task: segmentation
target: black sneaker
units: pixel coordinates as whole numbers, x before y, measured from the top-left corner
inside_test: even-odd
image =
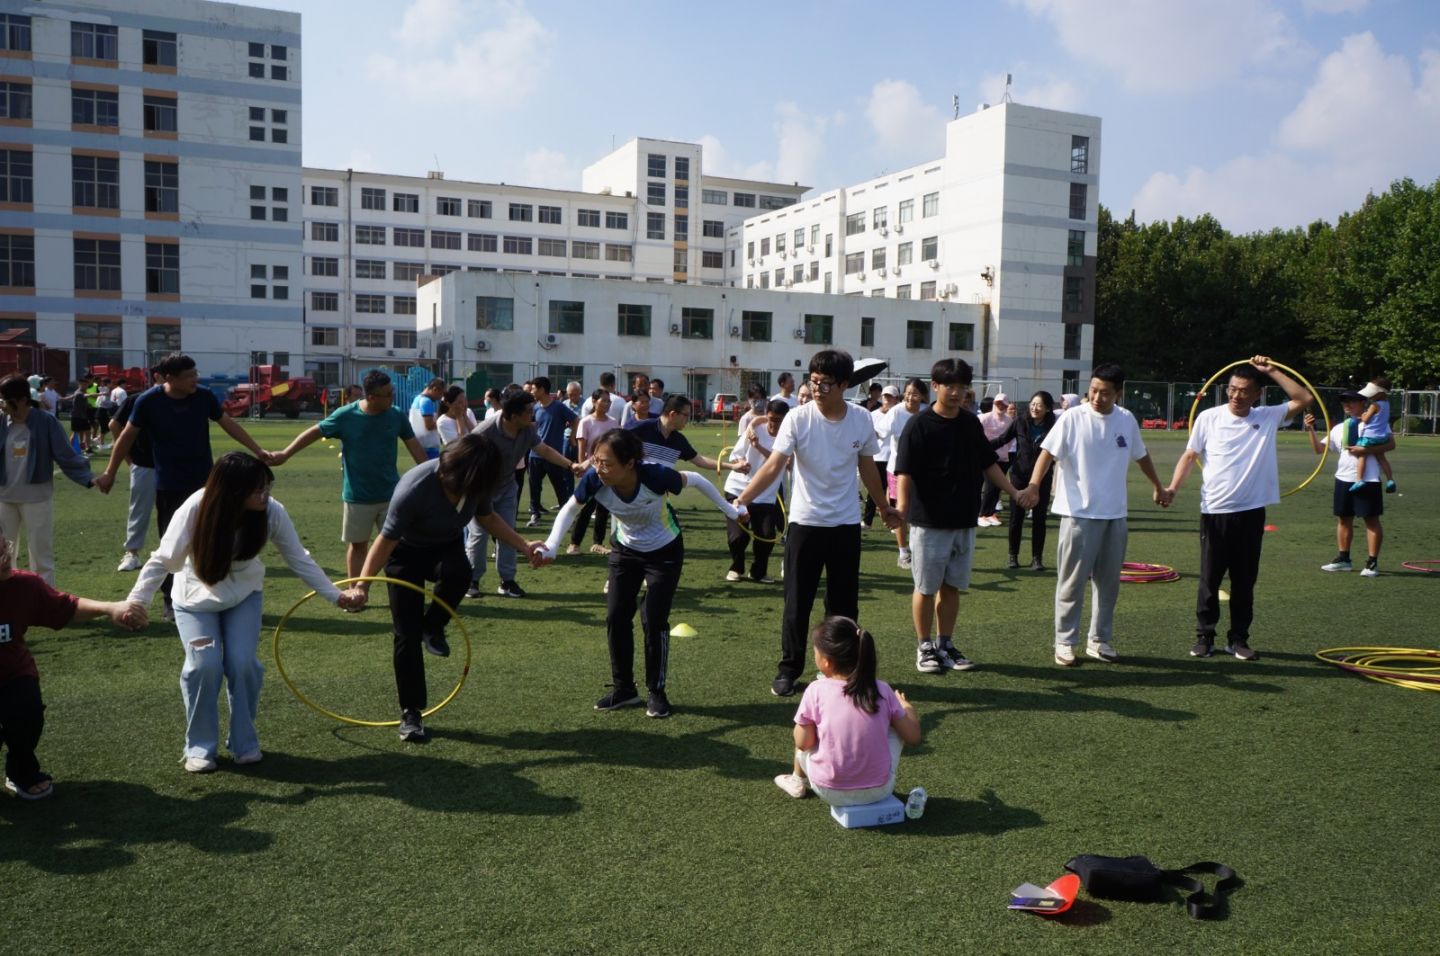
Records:
[[[428,741],[428,733],[425,728],[419,711],[414,709],[404,709],[402,713],[399,729],[399,736],[402,741],[413,743],[424,743]]]
[[[611,691],[597,701],[594,706],[594,710],[607,711],[628,707],[641,705],[642,701],[635,686],[627,687],[612,687]]]
[[[1207,658],[1212,655],[1214,642],[1212,637],[1202,635],[1198,637],[1196,642],[1189,651],[1190,656],[1198,658]]]
[[[473,580],[465,593],[466,599],[477,599],[481,597],[482,593],[479,580]]]
[[[1236,642],[1232,641],[1228,645],[1226,650],[1239,660],[1246,661],[1253,661],[1258,660],[1258,654],[1247,645],[1249,644],[1243,641]]]
[[[513,580],[502,581],[497,590],[497,594],[505,597],[516,598],[522,598],[526,596],[526,592]]]
[[[1034,557],[1028,569],[1033,571],[1042,572],[1046,570],[1041,559],[1038,557]]]
[[[783,698],[793,696],[796,692],[796,687],[797,679],[783,674],[779,674],[772,683],[771,691],[772,695]]]
[[[946,668],[934,644],[929,640],[918,643],[916,655],[916,667],[919,672],[934,674],[942,673]]]
[[[646,706],[646,717],[659,719],[668,718],[671,714],[671,707],[667,696],[663,690],[650,690]]]
[[[443,634],[426,632],[422,636],[422,643],[426,652],[438,657],[447,657],[451,654],[448,642]]]
[[[948,639],[942,639],[937,648],[937,652],[943,664],[950,669],[961,671],[969,671],[975,669],[977,665],[965,657],[961,651]]]
[[[1008,558],[1006,567],[1009,569],[1019,569],[1020,565],[1017,554],[1011,554]]]

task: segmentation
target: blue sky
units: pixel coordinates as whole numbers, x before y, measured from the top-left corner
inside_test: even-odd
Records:
[[[622,0],[270,0],[264,5],[303,13],[305,164],[417,175],[439,167],[449,178],[578,188],[582,168],[636,134],[703,143],[707,172],[833,187],[939,157],[954,96],[964,113],[999,97],[1008,71],[1016,102],[1093,114],[1104,119],[1100,200],[1122,217],[1133,208],[1142,221],[1211,212],[1233,231],[1251,231],[1333,219],[1401,176],[1430,184],[1440,175],[1440,2],[1412,0],[996,0],[986,3],[749,2],[656,5]]]

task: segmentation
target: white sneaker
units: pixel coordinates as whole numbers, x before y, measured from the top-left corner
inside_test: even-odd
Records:
[[[580,555],[580,550],[578,546],[579,545],[571,544],[566,548],[565,554],[568,556]]]
[[[1094,659],[1112,663],[1118,660],[1118,656],[1111,646],[1106,642],[1088,641],[1086,648],[1086,655]]]
[[[242,754],[236,754],[233,758],[234,763],[238,765],[243,765],[256,764],[262,761],[263,755],[262,750],[258,747],[252,751]]]
[[[742,580],[742,574],[733,570],[731,570],[726,573],[725,578],[727,582],[738,582]]]
[[[1367,564],[1360,572],[1361,576],[1369,578],[1378,577],[1380,573],[1377,568]]]
[[[804,798],[808,791],[804,778],[793,773],[774,776],[774,783],[789,796],[797,799]]]
[[[1321,571],[1332,572],[1348,572],[1353,570],[1353,564],[1347,560],[1338,559],[1321,566]]]
[[[1073,646],[1066,644],[1055,644],[1054,657],[1056,664],[1061,666],[1070,667],[1076,665],[1076,660]]]
[[[137,554],[129,552],[126,553],[117,567],[117,572],[126,572],[137,571],[142,567],[142,563]]]
[[[205,773],[212,772],[216,769],[217,763],[213,758],[203,757],[186,757],[184,760],[184,768],[187,772],[194,773]]]

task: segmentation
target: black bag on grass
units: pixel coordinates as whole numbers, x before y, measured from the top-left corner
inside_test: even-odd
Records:
[[[1204,861],[1173,870],[1161,869],[1145,856],[1115,857],[1095,855],[1079,855],[1068,861],[1064,868],[1079,876],[1086,891],[1095,897],[1136,901],[1157,901],[1162,899],[1164,886],[1173,886],[1189,892],[1186,901],[1189,914],[1197,920],[1217,917],[1222,896],[1240,882],[1232,868],[1222,864]],[[1201,881],[1185,875],[1191,871],[1210,874],[1220,877],[1213,894],[1206,892]]]

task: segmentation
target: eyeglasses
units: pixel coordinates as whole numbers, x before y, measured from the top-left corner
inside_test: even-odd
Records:
[[[1240,387],[1226,386],[1226,393],[1229,395],[1243,395],[1250,394],[1252,390],[1248,387]]]
[[[813,391],[828,392],[835,388],[838,383],[833,380],[829,380],[817,379],[813,377],[809,379],[809,384]]]

